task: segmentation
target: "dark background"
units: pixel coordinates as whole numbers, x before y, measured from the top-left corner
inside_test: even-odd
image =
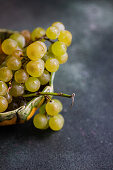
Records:
[[[0,170],[6,170],[21,169],[29,170],[33,169],[42,170],[113,170],[113,89],[113,12],[113,1],[103,0],[99,1],[93,0],[88,1],[84,0],[56,0],[34,0],[17,0],[0,0],[0,28],[6,28],[16,30],[28,29],[31,30],[38,26],[46,28],[51,25],[55,21],[60,21],[64,23],[67,29],[71,31],[73,35],[73,42],[68,51],[69,55],[69,59],[67,63],[61,66],[59,70],[56,74],[54,85],[57,92],[61,91],[70,94],[74,92],[76,93],[75,103],[72,109],[70,108],[71,100],[65,98],[61,99],[64,106],[63,114],[65,118],[65,126],[60,132],[52,132],[49,130],[42,132],[34,128],[32,120],[25,124],[21,125],[6,127],[0,127]]]

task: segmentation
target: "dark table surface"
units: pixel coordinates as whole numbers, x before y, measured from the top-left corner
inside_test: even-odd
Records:
[[[76,95],[75,103],[72,109],[70,107],[71,101],[65,98],[60,100],[63,102],[64,108],[63,114],[65,118],[65,126],[60,132],[52,132],[49,130],[42,132],[34,128],[32,120],[25,124],[21,125],[6,127],[0,127],[0,170],[11,170],[15,169],[38,170],[113,170],[113,2],[107,0],[97,1],[93,0],[88,1],[84,0],[56,0],[58,1],[50,0],[43,1],[43,0],[32,1],[26,0],[0,0],[0,27],[17,30],[27,29],[31,30],[38,26],[46,28],[51,25],[55,21],[60,21],[64,23],[67,29],[71,31],[73,35],[73,42],[68,51],[69,55],[69,59],[67,63],[61,66],[59,70],[56,74],[54,85],[57,92],[61,91],[70,94],[75,91]]]

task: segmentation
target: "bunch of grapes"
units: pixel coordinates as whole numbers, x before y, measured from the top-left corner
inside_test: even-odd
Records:
[[[55,22],[46,30],[40,27],[38,27],[30,33],[27,29],[21,32],[15,32],[2,42],[0,42],[0,59],[1,57],[0,66],[0,113],[3,112],[12,110],[17,108],[23,105],[26,105],[30,98],[24,98],[25,94],[28,94],[41,91],[47,85],[50,80],[51,73],[56,72],[59,68],[59,64],[63,64],[67,61],[68,57],[67,51],[67,47],[70,46],[72,39],[72,35],[69,31],[65,30],[64,25],[60,22]],[[39,114],[35,115],[33,121],[36,128],[43,129],[47,129],[49,126],[53,130],[57,131],[63,127],[64,121],[63,115],[59,114],[62,110],[62,105],[60,101],[56,99],[52,99],[48,97],[45,104],[42,105],[39,110]]]

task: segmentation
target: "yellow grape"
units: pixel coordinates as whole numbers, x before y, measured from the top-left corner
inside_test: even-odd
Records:
[[[58,38],[60,32],[59,31],[57,27],[52,26],[50,27],[46,30],[46,34],[48,38],[53,39],[53,40]]]
[[[68,58],[68,54],[66,52],[64,55],[60,56],[55,56],[55,58],[57,58],[60,64],[63,64],[67,62]]]
[[[62,22],[55,22],[51,25],[56,27],[60,30],[58,31],[65,30],[65,27]]]
[[[60,56],[65,54],[67,50],[67,47],[66,46],[63,42],[57,41],[52,45],[52,51],[55,56]]]
[[[56,116],[50,118],[49,123],[50,128],[55,131],[57,131],[61,130],[64,124],[64,119],[62,115],[61,114],[57,114]]]
[[[66,30],[62,30],[61,32],[60,30],[60,34],[58,38],[58,39],[60,42],[64,42],[67,46],[71,46],[70,45],[72,41],[72,36],[71,32],[70,32]]]
[[[55,58],[50,58],[46,61],[45,65],[46,69],[50,72],[56,72],[59,68],[59,61]]]
[[[12,79],[13,75],[12,71],[7,67],[4,67],[0,68],[0,80],[5,81],[3,82],[8,82]]]
[[[8,103],[5,97],[1,96],[0,97],[0,112],[4,112],[7,108],[8,107]]]
[[[31,92],[35,92],[39,90],[40,86],[40,80],[39,82],[38,78],[35,77],[31,77],[25,82],[25,86],[27,90]]]
[[[36,28],[35,28],[31,34],[31,37],[32,41],[36,41],[35,40],[44,36],[46,32],[43,28],[39,27],[38,27]]]

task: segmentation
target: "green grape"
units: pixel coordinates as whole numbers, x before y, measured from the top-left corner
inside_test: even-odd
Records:
[[[7,67],[4,67],[0,68],[0,80],[5,81],[3,82],[8,82],[12,79],[13,75],[12,71]]]
[[[35,77],[31,77],[25,82],[25,86],[27,90],[31,92],[35,92],[39,90],[40,86],[40,80],[39,82],[38,78]]]
[[[24,93],[24,85],[20,84],[18,84],[15,82],[13,82],[12,87],[9,92],[10,94],[11,95],[15,97],[22,96]]]
[[[11,35],[10,38],[16,41],[19,47],[22,48],[25,46],[25,40],[24,36],[18,33],[15,33]]]
[[[47,84],[50,80],[50,75],[48,71],[44,70],[43,74],[39,77],[39,78],[41,85],[43,85]]]
[[[8,107],[8,103],[5,97],[1,96],[0,97],[0,112],[4,112],[7,108]]]
[[[58,113],[62,111],[63,107],[61,102],[60,101],[56,99],[52,99],[51,101],[46,104],[46,111],[48,115],[53,116],[57,115]]]
[[[32,61],[28,62],[27,66],[26,64],[26,69],[29,75],[33,76],[34,77],[39,77],[43,74],[44,70],[44,61],[41,59],[40,59],[36,61]]]
[[[64,119],[62,115],[61,114],[57,114],[56,116],[50,118],[49,123],[50,128],[55,131],[57,131],[61,130],[64,124]]]
[[[68,54],[66,52],[64,55],[60,56],[55,56],[55,58],[57,58],[60,64],[63,64],[67,62],[68,58]]]
[[[28,80],[29,76],[28,74],[25,70],[21,69],[17,71],[16,71],[14,75],[15,81],[18,83],[24,83]]]
[[[31,44],[27,47],[27,54],[28,58],[29,58],[34,61],[35,61],[43,57],[45,54],[47,50],[47,49],[46,45],[42,42],[41,41],[37,41]]]
[[[9,104],[12,102],[12,97],[8,92],[4,97],[6,98]]]
[[[46,32],[43,28],[39,27],[38,27],[36,28],[35,28],[31,34],[31,37],[32,41],[36,41],[35,40],[44,36]]]
[[[45,65],[46,69],[50,72],[56,72],[57,71],[59,67],[59,63],[57,59],[55,58],[50,58],[46,61]]]
[[[58,38],[58,39],[60,42],[64,42],[67,46],[71,46],[70,45],[72,41],[72,36],[71,32],[70,32],[66,30],[62,30],[61,32],[60,30],[60,34]]]
[[[44,114],[40,113],[36,115],[35,114],[33,121],[34,126],[39,129],[43,130],[48,128],[48,117]]]
[[[67,47],[66,46],[63,42],[57,41],[52,45],[52,51],[55,56],[60,56],[65,54],[67,50]]]
[[[5,54],[10,55],[16,50],[17,50],[18,46],[16,41],[9,38],[9,39],[4,40],[2,44],[2,49]]]
[[[60,30],[58,31],[65,30],[65,25],[64,27],[63,23],[59,22],[55,22],[51,25],[56,27]]]
[[[22,62],[21,64],[21,59],[19,57],[11,56],[7,59],[6,63],[8,68],[12,70],[19,70],[21,68]]]
[[[47,60],[47,59],[52,58],[54,57],[53,53],[49,52],[47,52],[42,58],[42,59],[45,63]]]
[[[50,27],[46,30],[46,34],[48,38],[53,39],[53,40],[58,38],[60,32],[59,31],[57,27],[52,26]]]
[[[5,95],[7,92],[8,88],[6,83],[2,81],[0,81],[0,96]]]

